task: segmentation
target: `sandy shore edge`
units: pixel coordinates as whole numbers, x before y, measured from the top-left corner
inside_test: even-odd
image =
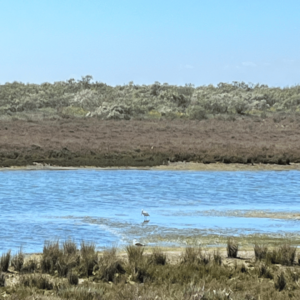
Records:
[[[300,170],[300,163],[291,163],[288,165],[266,164],[239,164],[233,163],[229,164],[221,163],[213,163],[209,164],[189,162],[176,162],[174,163],[168,163],[167,165],[163,165],[152,167],[107,167],[103,168],[99,167],[84,166],[78,167],[69,167],[46,165],[48,164],[34,163],[33,165],[4,167],[0,168],[0,171],[28,170],[79,170],[83,169],[88,170],[154,170],[177,171],[267,171],[272,170],[277,171]]]

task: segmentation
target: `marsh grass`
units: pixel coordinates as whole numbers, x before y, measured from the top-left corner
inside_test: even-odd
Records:
[[[148,261],[150,264],[159,265],[166,265],[167,261],[166,253],[165,255],[162,250],[162,249],[156,247],[152,250],[152,254],[148,257]]]
[[[281,291],[285,288],[287,284],[286,277],[283,271],[282,273],[281,271],[280,275],[277,276],[275,284],[275,288],[279,290],[280,291]]]
[[[22,269],[24,264],[25,256],[23,252],[22,253],[22,249],[20,249],[18,253],[12,257],[11,264],[14,268],[14,270],[20,272]]]
[[[124,262],[119,258],[117,256],[117,249],[113,247],[114,248],[104,250],[103,253],[102,257],[100,257],[97,270],[95,273],[97,279],[103,280],[107,282],[112,281],[110,282],[115,281],[117,277],[121,274],[125,274]]]
[[[21,284],[25,286],[26,287],[31,287],[31,288],[35,287],[39,289],[48,290],[52,290],[54,286],[50,279],[43,275],[39,274],[35,274],[33,275],[26,275],[22,277],[21,278]]]
[[[0,261],[0,270],[3,272],[7,272],[10,264],[11,256],[11,250],[10,250],[6,253],[2,254]]]
[[[79,253],[65,251],[63,247],[57,260],[55,272],[51,275],[43,273],[40,265],[36,274],[28,275],[21,272],[17,275],[20,279],[14,287],[5,287],[10,294],[9,299],[39,299],[43,300],[66,299],[95,300],[146,300],[151,299],[162,300],[181,299],[185,300],[222,299],[243,300],[274,299],[278,300],[293,299],[300,299],[299,281],[300,269],[298,265],[291,266],[271,265],[266,258],[260,261],[237,259],[223,259],[217,250],[210,255],[199,247],[187,247],[183,252],[180,260],[167,262],[167,258],[160,248],[152,248],[152,253],[144,252],[145,248],[133,246],[128,246],[126,250],[127,258],[119,255],[116,248],[109,248],[102,252],[93,268],[92,276],[81,270],[84,263],[97,254],[92,244],[83,243]],[[67,275],[59,271],[60,260],[73,257],[79,257],[74,265],[68,269]],[[284,253],[292,253],[285,243],[274,250],[280,250]],[[49,247],[45,254],[51,258]],[[57,247],[54,247],[54,253],[57,253]]]
[[[227,241],[227,254],[229,258],[237,258],[238,250],[238,244],[234,239],[230,238]]]
[[[72,255],[77,253],[77,248],[76,243],[72,240],[69,239],[69,240],[63,242],[63,250],[65,255]]]
[[[144,252],[144,248],[143,247],[139,247],[132,245],[130,245],[126,247],[126,251],[128,258],[129,265],[130,264],[136,264],[142,261],[144,257],[143,256]]]
[[[199,264],[205,265],[209,263],[211,259],[210,255],[205,254],[200,247],[186,247],[183,254],[181,258],[181,264],[194,265],[201,265]]]
[[[213,256],[214,263],[220,266],[221,266],[222,262],[222,258],[219,251],[217,250],[218,251],[214,251]]]
[[[267,254],[268,248],[266,245],[255,243],[254,248],[254,252],[256,261],[260,261],[266,258]]]
[[[79,274],[75,273],[71,270],[70,270],[67,275],[68,283],[71,285],[78,285],[79,280],[78,275]]]
[[[4,287],[5,285],[5,280],[6,282],[5,277],[5,276],[0,270],[0,287]]]
[[[83,241],[81,242],[80,255],[81,253],[80,267],[79,271],[81,276],[92,276],[93,274],[94,269],[98,264],[98,256],[95,249],[95,244],[93,243],[87,243]]]
[[[63,254],[59,247],[59,241],[45,241],[43,249],[43,253],[41,261],[41,267],[43,272],[46,273],[52,274],[56,269],[56,265],[58,260],[62,255]]]
[[[290,266],[294,264],[296,255],[296,249],[298,248],[291,246],[292,245],[286,243],[286,244],[281,245],[271,251],[267,252],[266,259],[269,262],[273,264],[279,264],[287,266]]]
[[[274,277],[269,267],[265,264],[261,264],[259,267],[259,277],[271,279],[275,278]]]
[[[33,259],[31,259],[26,262],[25,263],[22,268],[21,271],[23,273],[33,273],[38,270],[38,264],[37,260]]]

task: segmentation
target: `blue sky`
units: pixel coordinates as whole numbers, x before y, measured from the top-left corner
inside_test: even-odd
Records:
[[[0,56],[0,83],[16,81],[38,83],[65,80],[72,78],[79,79],[85,75],[92,75],[94,79],[111,85],[125,84],[131,81],[137,84],[150,84],[156,81],[180,85],[187,83],[198,85],[216,84],[220,82],[240,81],[265,84],[272,86],[288,86],[300,84],[300,0],[256,0],[250,1],[222,0],[187,0],[183,1],[155,0],[112,0],[108,1],[94,0],[27,0],[0,1],[0,25],[1,33]]]

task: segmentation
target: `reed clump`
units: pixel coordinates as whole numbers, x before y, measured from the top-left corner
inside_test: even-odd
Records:
[[[21,284],[25,286],[26,287],[31,287],[31,288],[35,287],[39,289],[46,290],[52,290],[54,286],[50,279],[40,274],[37,274],[33,275],[26,275],[22,277],[21,278]]]
[[[270,263],[275,264],[279,264],[287,266],[290,266],[294,264],[296,256],[296,247],[294,247],[289,244],[283,244],[276,248],[271,251],[267,252],[266,258]]]
[[[87,243],[83,241],[81,242],[80,255],[81,253],[79,272],[81,276],[92,276],[93,274],[94,269],[98,264],[98,256],[95,249],[95,244],[93,243]]]
[[[0,261],[0,271],[5,272],[7,272],[10,264],[11,256],[11,250],[10,250],[6,253],[2,254]]]
[[[95,274],[98,280],[99,279],[107,282],[111,281],[111,282],[116,280],[116,278],[123,274],[125,274],[124,262],[120,259],[117,256],[117,249],[113,247],[114,248],[104,250],[103,253],[102,257],[100,257],[97,270],[96,270]]]
[[[14,268],[15,271],[19,271],[19,273],[22,269],[24,264],[25,256],[23,252],[22,253],[22,249],[20,249],[18,253],[12,257],[11,264]]]
[[[254,248],[255,257],[256,261],[260,261],[266,258],[267,254],[268,248],[266,245],[255,243]]]
[[[160,248],[154,248],[151,255],[148,257],[148,261],[150,264],[159,265],[166,265],[167,261],[167,257],[166,256]]]
[[[238,250],[238,244],[234,239],[230,238],[227,241],[227,254],[229,258],[237,258]]]

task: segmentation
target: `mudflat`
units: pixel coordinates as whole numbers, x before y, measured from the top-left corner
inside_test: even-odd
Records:
[[[0,120],[0,167],[24,166],[33,165],[42,167],[46,166],[77,167],[85,166],[100,167],[156,167],[162,169],[239,169],[249,168],[258,169],[299,169],[300,157],[300,121],[286,118],[279,123],[270,118],[258,118],[242,117],[232,121],[215,119],[208,119],[199,121],[178,119],[172,120],[100,120],[96,118],[74,118],[55,120],[28,121],[24,120]]]

